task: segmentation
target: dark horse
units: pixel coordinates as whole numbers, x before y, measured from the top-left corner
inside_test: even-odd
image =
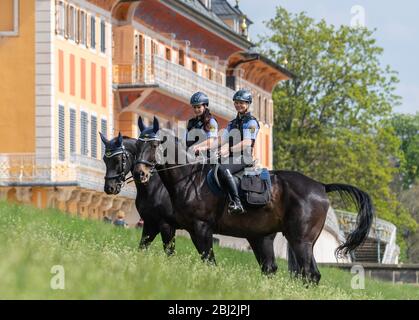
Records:
[[[288,241],[288,266],[291,273],[311,282],[318,283],[321,277],[313,253],[313,248],[324,226],[329,206],[327,193],[337,191],[341,197],[352,199],[358,210],[357,227],[349,236],[345,243],[337,248],[336,254],[348,254],[358,247],[365,239],[371,226],[374,214],[371,200],[368,194],[353,186],[341,184],[322,184],[297,172],[283,171],[271,171],[272,189],[272,200],[266,207],[255,209],[248,208],[245,215],[231,215],[227,213],[226,198],[215,196],[210,190],[206,182],[206,176],[212,165],[207,164],[174,165],[165,163],[157,165],[156,154],[161,152],[158,141],[143,141],[137,140],[137,159],[133,174],[144,182],[150,178],[150,173],[155,167],[168,191],[175,209],[177,222],[190,233],[193,242],[204,260],[215,263],[213,248],[213,233],[245,238],[248,240],[262,269],[265,274],[275,273],[277,268],[273,247],[273,242],[277,232],[282,232]],[[154,120],[154,133],[159,131],[158,121]],[[180,148],[178,153],[185,152]],[[176,140],[176,145],[181,143]]]
[[[140,243],[140,249],[146,249],[151,243],[159,232],[161,233],[164,250],[169,255],[173,255],[175,248],[175,231],[176,231],[174,214],[169,195],[158,176],[154,176],[146,185],[135,182],[137,190],[136,205],[137,210],[144,221],[143,231]],[[136,149],[136,139],[119,136],[109,141],[101,134],[100,135],[102,140],[105,145],[106,150],[103,159],[106,165],[106,172],[104,190],[107,194],[118,194],[126,179],[125,178],[130,171],[132,172],[135,163]]]

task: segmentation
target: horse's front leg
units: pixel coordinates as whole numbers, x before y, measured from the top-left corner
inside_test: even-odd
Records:
[[[175,252],[175,234],[176,230],[175,227],[174,227],[169,224],[164,222],[160,224],[160,231],[163,243],[163,247],[165,252],[168,256],[172,256]]]
[[[160,231],[156,228],[151,226],[149,222],[148,224],[145,220],[144,222],[142,236],[140,241],[139,248],[141,250],[145,250],[148,248],[159,232]]]
[[[216,265],[215,256],[213,250],[213,232],[212,228],[209,223],[202,221],[197,220],[194,224],[194,228],[193,232],[190,232],[191,238],[195,246],[200,254],[203,261],[208,263],[211,265]]]

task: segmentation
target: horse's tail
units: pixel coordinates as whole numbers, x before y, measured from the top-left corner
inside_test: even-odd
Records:
[[[336,249],[335,253],[337,257],[353,252],[356,248],[362,244],[367,237],[372,224],[374,216],[374,208],[370,196],[365,192],[353,186],[341,184],[323,184],[327,193],[336,191],[344,201],[350,200],[355,203],[358,214],[356,222],[356,228],[348,236],[346,242],[341,245]]]

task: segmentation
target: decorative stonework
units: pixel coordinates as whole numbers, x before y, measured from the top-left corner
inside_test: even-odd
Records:
[[[32,188],[30,187],[20,187],[16,188],[16,199],[20,202],[26,204],[30,204],[31,202],[32,192]]]

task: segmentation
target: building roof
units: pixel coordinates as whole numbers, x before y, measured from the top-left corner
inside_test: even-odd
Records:
[[[202,1],[196,0],[177,0],[187,5],[197,11],[216,22],[225,26],[226,26],[224,22],[219,18],[217,14],[205,7],[206,6],[200,2]]]
[[[217,16],[224,17],[228,17],[235,16],[240,18],[244,16],[245,14],[241,11],[239,7],[235,6],[234,7],[226,0],[212,0],[212,10]],[[253,22],[245,16],[248,24],[253,24]]]
[[[233,30],[232,28],[223,21],[221,17],[217,16],[214,12],[206,7],[201,1],[197,0],[159,0],[169,6],[170,6],[176,10],[180,10],[182,14],[191,15],[201,22],[205,24],[207,29],[208,28],[215,30],[224,36],[233,41],[233,43],[237,44],[244,48],[248,48],[252,46],[252,43],[247,38]]]

